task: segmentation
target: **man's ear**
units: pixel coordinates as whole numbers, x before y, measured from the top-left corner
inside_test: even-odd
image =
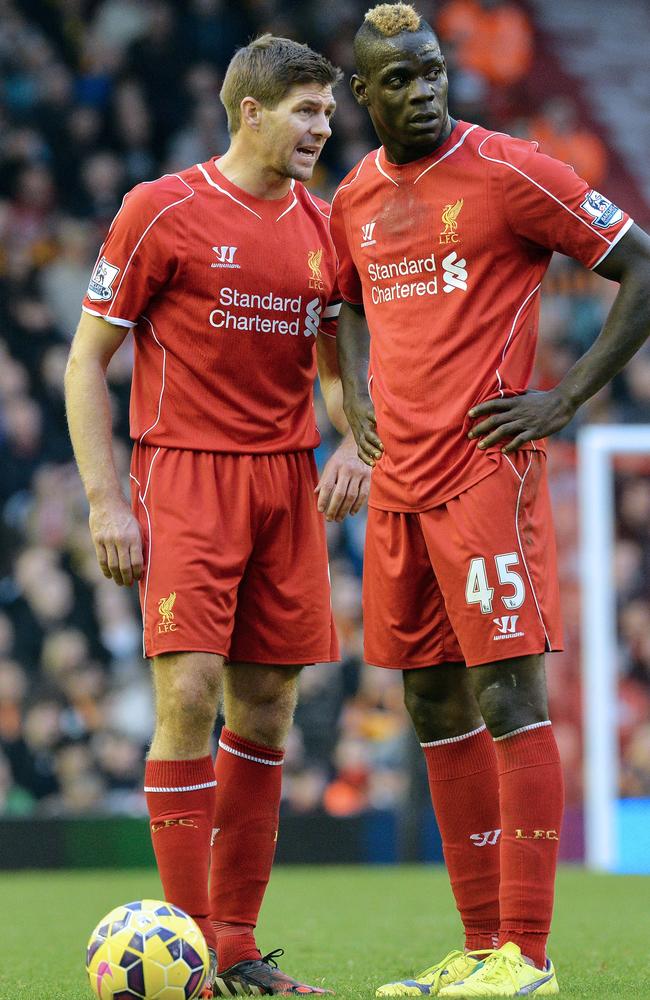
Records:
[[[240,112],[242,125],[247,127],[254,131],[258,130],[260,125],[262,106],[260,101],[248,96],[243,98],[240,104]]]
[[[369,103],[367,92],[367,87],[366,82],[356,74],[351,77],[350,86],[355,99],[360,106],[367,107]]]

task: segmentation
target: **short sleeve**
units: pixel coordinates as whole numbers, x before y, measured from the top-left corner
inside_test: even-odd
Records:
[[[319,332],[331,337],[336,337],[338,325],[338,319],[341,308],[341,295],[336,282],[322,315]]]
[[[493,140],[483,144],[481,156],[498,164],[501,175],[504,210],[510,229],[520,237],[553,251],[558,251],[580,261],[591,269],[603,260],[632,224],[632,219],[621,209],[579,177],[569,165],[537,152],[535,144],[519,141],[504,150]]]
[[[175,269],[178,239],[174,227],[174,214],[171,210],[192,195],[192,190],[176,175],[172,184],[157,182],[139,185],[126,195],[121,208],[112,223],[95,265],[83,303],[83,310],[120,326],[133,327],[152,299],[169,280]]]
[[[362,284],[355,264],[351,255],[344,217],[343,198],[336,193],[333,199],[330,218],[330,230],[338,258],[338,282],[341,298],[352,304],[362,304],[363,300]]]

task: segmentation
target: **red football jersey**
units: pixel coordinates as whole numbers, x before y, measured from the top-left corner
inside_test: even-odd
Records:
[[[628,216],[578,177],[569,166],[538,153],[536,145],[459,121],[446,141],[431,155],[401,166],[388,162],[383,147],[368,154],[340,185],[332,202],[331,229],[339,259],[339,286],[344,300],[364,306],[371,333],[369,386],[385,451],[373,472],[370,502],[376,507],[392,511],[425,510],[459,494],[494,470],[494,460],[466,437],[471,425],[466,413],[474,404],[492,397],[519,393],[529,386],[537,338],[540,284],[555,249],[594,268],[633,224]]]
[[[82,308],[115,324],[133,328],[135,349],[130,419],[132,437],[147,444],[175,448],[242,453],[286,452],[312,448],[319,442],[311,393],[316,372],[315,340],[318,332],[334,336],[338,311],[335,255],[328,229],[329,205],[311,196],[303,185],[294,181],[285,199],[259,200],[228,182],[214,160],[136,187],[126,197],[102,246]]]

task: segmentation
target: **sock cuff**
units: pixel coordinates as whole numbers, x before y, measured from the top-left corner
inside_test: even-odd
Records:
[[[552,726],[549,722],[522,728],[495,740],[494,744],[500,773],[506,772],[528,767],[560,762],[559,753]]]
[[[279,766],[283,764],[284,758],[284,750],[255,743],[236,734],[223,726],[219,740],[219,748],[240,758],[256,763],[272,766]]]
[[[429,743],[421,744],[425,756],[429,778],[437,781],[455,779],[493,769],[496,765],[496,761],[493,741],[485,726],[459,737]]]
[[[145,767],[145,784],[144,791],[149,793],[164,792],[164,793],[197,791],[216,786],[212,758],[208,755],[197,759],[185,760],[147,760]]]

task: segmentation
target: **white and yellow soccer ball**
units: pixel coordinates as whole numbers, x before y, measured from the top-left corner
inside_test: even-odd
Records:
[[[99,1000],[194,1000],[202,988],[209,965],[208,949],[203,935],[194,920],[179,908],[163,901],[145,899],[119,906],[106,915],[92,932],[87,949],[86,966],[92,990]]]

